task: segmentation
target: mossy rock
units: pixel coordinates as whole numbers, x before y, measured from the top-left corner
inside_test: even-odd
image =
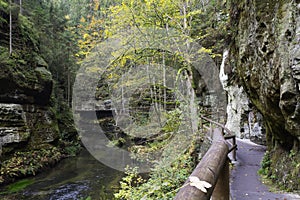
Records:
[[[280,148],[277,148],[270,151],[267,151],[261,163],[262,167],[259,171],[260,174],[270,182],[271,182],[280,190],[284,190],[289,192],[294,191],[300,191],[300,181],[299,177],[300,171],[300,160],[299,151],[297,154],[296,150],[291,150],[289,153],[284,150]]]
[[[1,89],[0,100],[2,102],[14,103],[25,104],[32,104],[47,105],[49,102],[50,96],[52,92],[52,88],[53,82],[51,73],[45,68],[41,67],[34,69],[29,69],[23,66],[17,66],[19,65],[13,66],[5,65],[0,67],[3,69],[0,72],[0,91]]]
[[[32,180],[26,179],[22,179],[24,180],[21,180],[12,184],[7,187],[7,192],[9,193],[13,193],[18,192],[24,189],[30,185],[34,183],[34,181]]]

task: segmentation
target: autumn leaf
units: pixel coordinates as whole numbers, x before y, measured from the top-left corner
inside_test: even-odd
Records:
[[[209,183],[205,181],[201,181],[198,177],[194,176],[190,176],[189,178],[190,182],[190,185],[195,187],[205,193],[207,193],[207,189],[205,188],[210,188],[212,185]]]

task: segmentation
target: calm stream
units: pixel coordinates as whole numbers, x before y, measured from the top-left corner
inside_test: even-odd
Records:
[[[79,156],[62,160],[59,164],[52,169],[28,179],[33,182],[23,190],[9,194],[2,194],[8,191],[8,186],[0,188],[0,199],[15,200],[19,200],[23,199],[30,200],[67,200],[80,199],[84,200],[88,198],[93,200],[108,199],[112,199],[114,192],[118,186],[119,181],[122,177],[123,173],[110,168],[104,165],[92,157],[87,150],[82,150]]]

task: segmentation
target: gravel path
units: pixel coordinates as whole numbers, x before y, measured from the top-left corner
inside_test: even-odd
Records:
[[[238,150],[237,151],[237,161],[235,164],[234,168],[231,172],[231,178],[230,182],[231,192],[231,199],[234,200],[300,200],[300,196],[295,194],[278,194],[270,192],[267,186],[262,183],[257,173],[260,167],[260,162],[266,150],[265,146],[258,145],[247,140],[243,140],[237,139]]]

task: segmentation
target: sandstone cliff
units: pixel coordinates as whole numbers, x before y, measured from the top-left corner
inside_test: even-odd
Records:
[[[0,74],[0,167],[0,184],[12,181],[18,178],[34,174],[54,164],[64,157],[76,152],[78,143],[76,130],[75,130],[70,112],[66,106],[62,106],[62,102],[57,103],[53,95],[53,81],[51,73],[43,66],[34,67],[21,65],[16,59],[14,62],[2,62]]]
[[[230,2],[231,11],[230,15],[231,19],[232,37],[226,62],[227,73],[225,73],[232,85],[237,85],[245,91],[251,102],[263,116],[266,133],[268,149],[263,165],[266,174],[286,189],[300,189],[300,151],[300,94],[299,90],[300,86],[300,1],[284,0],[277,1],[273,0],[264,1],[256,0],[244,0],[240,1],[234,0]]]

